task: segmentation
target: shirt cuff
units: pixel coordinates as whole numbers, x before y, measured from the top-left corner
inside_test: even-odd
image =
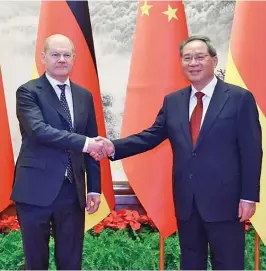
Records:
[[[241,201],[250,203],[254,203],[254,201],[247,200],[241,199],[239,200]]]
[[[111,153],[111,155],[107,156],[110,158],[114,160],[115,158],[115,148],[113,153]]]
[[[94,192],[89,192],[88,195],[100,195],[100,193]]]
[[[88,148],[90,141],[91,138],[87,137],[86,136],[86,140],[82,151],[83,153],[87,153]]]

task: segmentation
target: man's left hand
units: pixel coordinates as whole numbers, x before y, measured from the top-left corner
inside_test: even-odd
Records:
[[[88,194],[87,198],[86,209],[89,214],[91,214],[95,213],[98,209],[101,201],[100,199],[100,195],[94,194]]]
[[[243,201],[241,200],[239,204],[239,208],[238,215],[240,219],[240,222],[245,222],[245,221],[250,219],[254,214],[256,209],[256,203],[254,202],[249,202]]]

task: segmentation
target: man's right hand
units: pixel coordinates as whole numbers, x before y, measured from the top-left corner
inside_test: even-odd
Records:
[[[105,144],[101,141],[97,141],[97,137],[93,138],[89,138],[89,142],[87,150],[87,153],[96,152],[98,153],[105,152],[104,145]]]
[[[99,144],[99,149],[95,148],[95,150],[89,151],[88,151],[91,156],[97,161],[101,161],[103,159],[108,156],[110,156],[114,154],[115,150],[114,146],[112,142],[106,138],[99,136],[96,138],[94,138],[96,144]]]

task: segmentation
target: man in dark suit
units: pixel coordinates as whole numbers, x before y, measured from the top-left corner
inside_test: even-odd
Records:
[[[100,178],[100,167],[98,162],[91,158],[88,152],[94,151],[101,152],[102,146],[96,143],[94,138],[97,134],[97,126],[92,94],[87,90],[69,80],[69,75],[73,64],[75,53],[73,42],[61,34],[57,34],[47,38],[42,56],[42,61],[46,69],[46,73],[36,80],[31,80],[17,89],[17,112],[22,138],[22,144],[16,165],[14,186],[11,198],[16,202],[17,213],[21,229],[26,263],[26,269],[48,269],[49,259],[49,237],[51,228],[55,241],[55,260],[58,269],[81,269],[82,251],[83,243],[85,206],[89,213],[94,213],[99,208],[101,191]],[[85,171],[87,175],[87,186],[88,194],[86,203],[85,186]]]
[[[226,83],[215,77],[214,71],[218,61],[216,51],[209,38],[202,36],[193,36],[184,41],[180,46],[180,52],[183,70],[191,85],[166,96],[161,109],[153,125],[148,129],[140,133],[112,142],[100,137],[98,142],[105,142],[107,154],[112,155],[114,160],[121,159],[147,151],[155,147],[166,139],[170,140],[173,152],[173,192],[181,251],[181,269],[197,269],[206,270],[209,244],[213,269],[244,269],[245,232],[243,223],[255,213],[255,202],[259,202],[259,186],[262,156],[262,146],[261,131],[256,104],[253,95],[248,91],[240,87]],[[102,155],[95,152],[91,155],[97,160],[101,159]]]

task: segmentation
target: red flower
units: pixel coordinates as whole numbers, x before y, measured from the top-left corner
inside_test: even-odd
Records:
[[[138,222],[134,222],[132,221],[129,223],[132,229],[135,230],[135,231],[140,229],[141,228],[141,224]]]
[[[13,216],[3,215],[2,216],[0,220],[0,232],[7,233],[11,231],[15,231],[20,229],[18,222],[17,216]]]
[[[103,223],[100,223],[95,226],[94,227],[94,231],[95,233],[99,233],[102,232],[103,228],[104,230],[104,226]]]
[[[148,216],[144,215],[142,215],[141,217],[140,215],[139,222],[144,223],[148,223],[150,219],[149,218]]]
[[[126,228],[127,226],[127,224],[125,223],[120,223],[115,226],[114,224],[114,228],[116,228],[120,230]]]

